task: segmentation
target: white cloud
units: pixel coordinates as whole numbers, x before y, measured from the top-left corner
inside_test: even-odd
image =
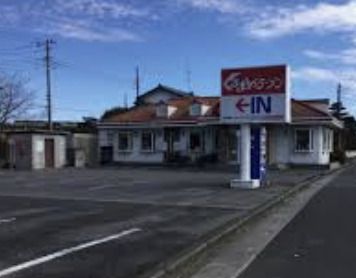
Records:
[[[243,12],[246,9],[240,3],[240,1],[232,0],[178,0],[179,3],[191,6],[192,8],[196,8],[202,10],[206,10],[218,12],[224,14],[234,14]]]
[[[320,51],[309,49],[305,50],[303,52],[304,55],[310,58],[321,60],[328,59],[334,59],[334,54],[329,53],[325,53]]]
[[[75,39],[86,41],[116,42],[129,41],[139,41],[142,39],[134,33],[124,30],[117,28],[106,28],[104,29],[92,26],[88,22],[84,21],[63,20],[51,24],[45,27],[38,27],[35,31],[42,33],[60,36],[64,38]]]
[[[341,83],[344,88],[347,89],[349,94],[355,95],[356,91],[356,70],[348,68],[344,69],[330,69],[315,67],[303,67],[292,71],[292,78],[294,79],[308,82],[313,83],[317,82],[330,84],[332,86],[336,86],[337,83]]]
[[[307,57],[322,61],[333,61],[339,63],[350,65],[356,64],[356,48],[351,48],[336,52],[335,53],[318,51],[319,50],[306,50],[303,52]]]
[[[129,5],[115,1],[109,0],[70,0],[72,1],[64,0],[56,0],[56,5],[54,5],[57,12],[63,13],[77,13],[100,17],[105,17],[107,16],[118,19],[116,18],[131,17],[141,17],[147,15],[147,11],[143,8],[139,9]]]
[[[122,41],[138,41],[142,40],[139,35],[131,30],[128,26],[136,26],[135,23],[140,20],[146,21],[151,19],[148,15],[146,8],[137,7],[114,0],[50,0],[28,0],[15,3],[10,2],[6,4],[0,5],[0,14],[5,15],[0,17],[0,27],[6,27],[10,25],[14,28],[28,29],[29,31],[51,35],[57,35],[62,37],[88,41],[119,42]]]
[[[261,13],[260,17],[256,12],[255,17],[251,17],[252,21],[247,23],[246,28],[250,35],[257,38],[270,38],[293,34],[305,31],[324,32],[344,32],[354,34],[356,26],[356,1],[350,1],[344,4],[334,4],[322,3],[312,6],[298,6],[294,8],[280,8],[276,7],[267,9],[265,13]]]
[[[332,70],[320,68],[310,67],[302,67],[302,68],[292,71],[292,77],[296,79],[310,81],[314,82],[317,81],[326,81],[337,82],[338,80],[338,76]]]
[[[329,85],[329,92],[336,92],[337,84],[341,82],[342,88],[342,98],[343,102],[348,108],[352,113],[356,113],[356,103],[355,99],[356,93],[356,70],[348,68],[346,69],[330,69],[314,67],[303,67],[292,71],[292,78],[299,81],[307,82],[311,84]]]

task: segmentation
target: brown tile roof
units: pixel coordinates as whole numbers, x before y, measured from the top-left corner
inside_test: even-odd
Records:
[[[176,108],[176,111],[168,118],[160,118],[156,116],[156,105],[152,104],[142,105],[136,106],[130,109],[126,112],[115,115],[105,120],[104,123],[112,123],[125,124],[134,123],[157,122],[163,123],[186,122],[203,122],[211,120],[218,120],[220,111],[220,97],[209,97],[188,96],[177,99],[168,100],[167,104]],[[323,110],[318,106],[319,102],[315,100],[297,100],[291,99],[292,119],[293,122],[320,120],[331,121],[333,118],[327,111]],[[210,107],[206,115],[202,116],[191,116],[189,112],[190,110],[190,106],[194,103],[198,103],[206,105]]]
[[[318,119],[327,120],[332,120],[332,118],[331,114],[321,109],[317,106],[318,103],[314,101],[307,101],[303,100],[301,101],[292,99],[291,107],[292,109],[292,121],[309,120],[314,120]]]
[[[204,121],[212,117],[216,118],[219,117],[218,111],[216,108],[219,104],[219,97],[198,97],[189,96],[181,98],[169,100],[166,104],[175,107],[176,111],[168,118],[160,118],[156,116],[156,105],[152,104],[142,105],[136,106],[130,109],[126,113],[121,113],[106,119],[104,122],[109,123],[129,123],[152,122],[162,122],[187,121],[191,122]],[[210,108],[206,114],[206,115],[202,117],[190,116],[190,107],[194,102],[210,106]]]
[[[126,112],[117,114],[113,116],[106,119],[105,118],[105,122],[116,123],[125,123],[148,122],[154,120],[156,117],[156,113],[155,106],[153,105],[140,105],[142,106],[137,106],[130,109]]]

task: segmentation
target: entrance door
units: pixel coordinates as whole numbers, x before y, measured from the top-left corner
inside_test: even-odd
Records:
[[[48,168],[54,168],[54,139],[45,139],[45,167]]]
[[[113,147],[111,146],[107,146],[105,147],[101,147],[101,163],[104,164],[109,164],[113,162]]]
[[[167,145],[166,151],[165,154],[165,161],[168,162],[175,161],[173,160],[177,159],[177,153],[175,149],[174,148],[174,143],[180,141],[180,129],[178,128],[168,128],[164,129],[164,140]]]

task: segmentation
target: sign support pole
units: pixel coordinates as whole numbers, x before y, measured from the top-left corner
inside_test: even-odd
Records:
[[[241,155],[240,164],[240,181],[243,182],[250,182],[251,180],[251,155],[250,151],[251,147],[251,129],[250,124],[243,124],[240,126],[241,130],[240,151]]]
[[[251,179],[251,124],[240,124],[240,140],[239,144],[240,152],[240,175],[239,179],[235,179],[231,180],[230,186],[233,188],[241,188],[252,189],[260,187],[260,179]]]

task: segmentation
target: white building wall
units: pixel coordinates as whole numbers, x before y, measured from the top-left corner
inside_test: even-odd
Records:
[[[165,91],[157,91],[153,94],[150,94],[146,96],[143,97],[143,101],[146,103],[156,104],[163,101],[164,102],[165,102],[171,99],[176,97],[176,95],[169,93]]]
[[[318,126],[300,126],[280,125],[268,126],[268,146],[269,164],[288,164],[311,165],[325,165],[329,164],[331,150],[323,149],[323,131],[328,127]],[[106,136],[107,132],[113,133],[113,137],[112,141],[113,147],[113,161],[119,162],[164,163],[164,153],[167,149],[167,144],[164,140],[164,133],[163,128],[150,129],[155,133],[155,149],[151,152],[146,152],[141,150],[141,132],[148,129],[131,129],[132,139],[132,150],[128,152],[123,152],[118,150],[118,134],[121,129],[99,129],[99,147],[108,145]],[[313,131],[313,150],[309,152],[296,152],[294,140],[295,132],[296,128],[311,128]],[[174,150],[184,156],[191,156],[190,147],[190,133],[195,128],[191,127],[180,128],[179,141],[174,142]],[[215,142],[214,138],[215,127],[204,127],[203,130],[205,146],[205,154],[210,154],[215,152]]]
[[[108,130],[106,129],[98,129],[98,146],[101,147],[107,146],[109,145],[108,138]]]
[[[41,169],[45,168],[45,148],[44,137],[41,135],[33,135],[32,138],[32,161],[33,169]]]
[[[179,128],[180,132],[179,139],[179,141],[174,142],[174,150],[178,152],[180,152],[181,155],[188,155],[189,151],[189,128]]]
[[[162,163],[164,159],[164,154],[165,146],[163,134],[163,129],[155,129],[151,131],[153,131],[155,135],[155,147],[152,152],[142,151],[141,148],[141,137],[142,131],[150,131],[148,130],[131,130],[132,138],[132,150],[128,151],[120,151],[118,148],[118,138],[119,130],[116,130],[113,137],[113,160],[116,162],[125,162],[134,163],[132,162],[141,163]]]
[[[283,127],[279,126],[274,126],[268,129],[269,135],[269,152],[270,164],[288,164],[311,165],[325,165],[329,164],[330,160],[330,150],[323,149],[323,130],[328,128],[321,126],[287,126]],[[295,130],[299,128],[308,128],[312,129],[313,135],[313,149],[309,152],[299,152],[295,151]]]
[[[65,166],[66,164],[66,137],[64,136],[56,136],[54,137],[55,141],[55,168],[61,168]]]
[[[66,162],[66,136],[60,135],[51,135],[34,134],[32,137],[32,169],[45,169],[45,139],[54,139],[54,168],[61,168],[65,166]]]
[[[270,126],[267,131],[268,140],[268,144],[269,164],[288,164],[289,160],[290,146],[289,147],[290,142],[289,137],[289,127],[283,126],[277,125],[279,126]]]

